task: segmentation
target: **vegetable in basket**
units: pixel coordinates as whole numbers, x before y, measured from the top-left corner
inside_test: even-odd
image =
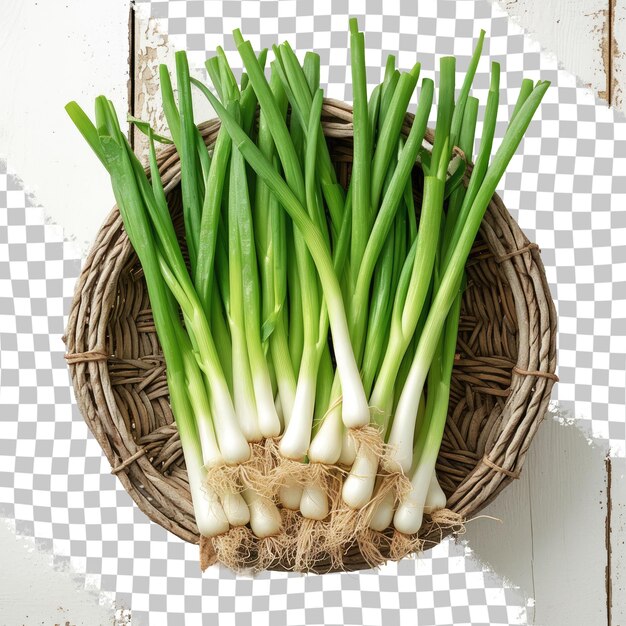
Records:
[[[401,72],[390,55],[382,82],[367,96],[364,35],[350,19],[351,69],[354,100],[351,180],[345,189],[338,180],[324,132],[326,106],[320,82],[320,57],[309,51],[301,62],[287,42],[276,46],[268,68],[268,51],[256,52],[237,30],[233,36],[245,70],[238,83],[222,48],[205,65],[214,91],[190,75],[185,52],[176,53],[176,94],[167,66],[159,68],[163,108],[171,139],[156,134],[144,121],[130,119],[149,139],[149,165],[145,171],[121,129],[111,103],[103,96],[96,98],[95,123],[73,102],[67,105],[69,115],[109,173],[125,230],[143,268],[158,336],[165,356],[170,399],[184,452],[197,524],[222,562],[237,568],[264,567],[288,554],[296,554],[296,568],[305,570],[324,557],[341,567],[343,550],[356,541],[374,565],[386,558],[378,549],[383,537],[394,537],[399,557],[417,548],[424,515],[461,524],[449,511],[434,469],[446,420],[467,259],[491,197],[550,83],[525,80],[502,142],[492,157],[499,92],[499,64],[493,63],[478,155],[473,156],[479,101],[470,95],[485,36],[482,31],[458,95],[454,57],[441,58],[432,153],[424,144],[436,89],[431,78],[420,78],[420,64]],[[173,142],[179,157],[185,239],[178,240],[159,170],[157,143]],[[194,119],[192,92],[195,88],[208,99],[222,123],[212,151],[208,151]],[[418,105],[414,117],[406,114],[415,97]]]

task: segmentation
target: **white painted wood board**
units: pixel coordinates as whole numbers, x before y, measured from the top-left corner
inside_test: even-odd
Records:
[[[113,101],[123,121],[128,110],[129,48],[128,28],[130,0],[113,0],[86,3],[80,0],[21,0],[13,2],[2,2],[2,21],[0,25],[0,78],[2,89],[0,100],[0,158],[10,158],[10,165],[24,180],[25,186],[46,209],[48,218],[63,225],[68,237],[75,238],[83,250],[87,248],[113,203],[108,176],[72,124],[63,108],[68,101],[76,100],[91,113],[96,95],[105,94]]]
[[[583,85],[592,87],[600,98],[607,99],[609,71],[607,40],[609,28],[609,12],[610,0],[495,0],[507,12],[512,20],[517,23],[546,50],[554,54],[563,68],[577,76]]]
[[[14,531],[6,520],[0,520],[0,552],[4,566],[0,570],[0,606],[2,610],[2,623],[7,625],[68,624],[75,626],[92,626],[96,624],[122,624],[115,621],[115,609],[111,606],[103,606],[100,602],[99,594],[94,591],[87,591],[72,577],[72,573],[52,568],[52,555],[47,555],[36,549],[32,538],[16,537]]]
[[[162,102],[159,83],[159,64],[166,64],[170,69],[175,67],[175,50],[166,33],[161,30],[160,21],[149,18],[147,6],[137,8],[135,23],[135,40],[134,92],[133,112],[136,117],[150,122],[151,126],[158,132],[170,136],[162,109]],[[199,123],[215,117],[215,114],[207,99],[196,89],[192,89],[195,121]],[[147,157],[147,138],[135,129],[134,136],[135,152],[142,157]],[[190,68],[191,75],[202,80],[206,80],[201,70]],[[175,77],[171,80],[175,87]]]
[[[611,458],[610,463],[610,474],[609,527],[610,591],[610,606],[611,626],[621,626],[626,624],[626,458]]]
[[[572,425],[564,426],[547,416],[534,439],[519,480],[511,484],[481,513],[502,520],[478,519],[470,523],[465,537],[476,554],[498,573],[520,587],[535,603],[529,611],[529,623],[545,626],[607,625],[606,548],[607,483],[604,448],[589,444],[582,432]]]
[[[619,110],[624,111],[626,84],[626,1],[617,0],[496,0],[509,14],[510,18],[522,26],[530,36],[538,40],[544,50],[555,53],[560,65],[577,76],[582,84],[593,88],[598,96]],[[591,487],[589,474],[581,475],[581,484],[595,492],[610,485],[610,498],[607,503],[604,546],[606,553],[608,584],[604,597],[607,604],[606,614],[603,620],[596,623],[617,626],[626,625],[626,460],[613,458],[604,465],[604,477],[596,476],[597,485]],[[576,571],[585,572],[586,562],[581,561],[572,565]],[[539,617],[544,604],[538,594],[536,601]],[[599,547],[600,539],[594,536],[591,540]],[[582,510],[584,523],[588,523],[586,511]],[[498,499],[494,506],[504,504],[503,500]],[[577,620],[571,623],[593,623]]]
[[[107,174],[73,126],[64,110],[66,102],[75,99],[88,110],[92,110],[94,98],[101,93],[109,95],[123,120],[128,109],[129,50],[128,27],[130,0],[109,0],[101,3],[76,0],[3,0],[0,27],[0,159],[7,159],[12,170],[22,177],[26,188],[46,210],[47,218],[63,226],[67,237],[75,240],[85,252],[114,201]],[[32,541],[15,537],[14,530],[0,522],[0,588],[1,623],[10,624],[72,624],[89,626],[114,623],[114,609],[101,604],[100,594],[82,589],[73,572],[54,569],[52,556],[39,552]]]

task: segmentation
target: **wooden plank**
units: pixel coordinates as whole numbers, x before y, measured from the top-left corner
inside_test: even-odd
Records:
[[[145,7],[139,6],[136,11],[134,25],[135,58],[134,71],[134,115],[150,123],[156,131],[169,136],[166,121],[163,113],[159,82],[159,65],[165,63],[174,72],[175,62],[174,58],[175,50],[168,38],[167,33],[162,32],[159,20],[151,19]],[[192,91],[195,118],[198,123],[214,117],[215,113],[204,96],[195,89]],[[146,158],[147,138],[135,129],[134,136],[134,147],[138,155]],[[202,69],[191,67],[190,74],[205,81]],[[175,86],[175,75],[173,81]]]
[[[161,33],[158,20],[149,19],[146,11],[138,8],[135,13],[134,28],[135,61],[134,66],[133,114],[139,118],[150,122],[155,131],[161,134],[167,133],[166,121],[162,109],[162,102],[159,86],[159,64],[166,63],[172,67],[174,58],[172,49],[166,33]],[[141,133],[135,129],[133,136],[135,151],[142,157],[146,156],[147,144],[147,138]]]
[[[605,540],[606,526],[607,480],[604,449],[589,444],[583,434],[574,426],[564,426],[547,417],[532,444],[521,479],[507,488],[483,513],[502,520],[501,524],[488,519],[479,519],[469,524],[466,536],[473,551],[499,574],[517,584],[535,602],[529,613],[532,623],[544,626],[564,626],[574,624],[607,625],[607,594],[606,579],[607,555]]]
[[[626,623],[626,458],[611,458],[608,462],[608,467],[610,471],[610,496],[609,503],[608,531],[610,598],[610,613],[611,619],[610,626],[620,626]]]
[[[24,181],[26,188],[46,210],[47,217],[63,226],[67,237],[76,239],[82,250],[86,249],[113,203],[108,176],[68,118],[63,106],[73,98],[91,112],[94,98],[101,93],[107,94],[113,101],[123,121],[128,107],[128,30],[129,0],[110,0],[105,3],[86,3],[79,0],[22,0],[18,2],[3,2],[0,26],[0,75],[2,79],[2,96],[0,100],[0,158],[6,158],[11,169]],[[36,546],[32,538],[16,537],[14,524],[0,520],[0,553],[4,566],[0,571],[0,603],[4,624],[103,624],[122,623],[121,616],[96,589],[85,590],[83,576],[71,569],[63,572],[53,565],[53,557]]]
[[[17,537],[13,523],[6,520],[0,520],[0,547],[3,563],[11,565],[0,568],[0,602],[3,624],[118,624],[115,609],[108,604],[104,604],[97,593],[83,588],[81,577],[76,575],[72,570],[64,571],[53,567],[53,557],[38,550],[33,538]]]
[[[608,41],[609,23],[609,0],[584,0],[584,2],[573,2],[569,0],[498,0],[498,4],[534,39],[538,40],[543,48],[555,54],[560,64],[568,71],[578,76],[582,84],[592,87],[600,97],[606,100],[610,94],[610,69]]]
[[[479,514],[476,519],[468,523],[465,537],[477,557],[496,573],[520,588],[526,598],[534,599],[536,594],[533,585],[533,569],[532,564],[533,540],[531,524],[530,489],[529,472],[525,470],[519,480],[513,483],[500,493],[495,501]],[[540,431],[536,438],[542,436]]]
[[[72,124],[64,110],[67,101],[76,100],[91,113],[94,98],[102,93],[111,97],[123,121],[128,109],[128,32],[129,0],[113,0],[103,3],[90,3],[88,9],[82,0],[24,0],[3,3],[0,44],[0,72],[3,96],[0,100],[0,157],[8,158],[10,167],[23,179],[26,187],[45,208],[50,219],[63,225],[69,237],[75,237],[85,250],[113,203],[108,176]]]
[[[537,624],[607,624],[606,566],[607,558],[605,539],[607,480],[604,461],[605,450],[592,446],[575,426],[563,426],[547,421],[548,428],[543,429],[544,436],[535,447],[531,456],[532,462],[529,467],[531,491],[533,546],[533,575],[536,596],[535,619]]]
[[[626,3],[613,0],[609,0],[610,6],[610,34],[609,41],[612,63],[611,61],[612,87],[612,105],[623,112],[624,110],[626,95]]]

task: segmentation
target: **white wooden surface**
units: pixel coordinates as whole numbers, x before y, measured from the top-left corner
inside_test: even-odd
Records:
[[[593,88],[599,97],[618,109],[624,110],[626,94],[626,2],[622,0],[494,0],[497,4],[506,10],[510,17],[539,42],[545,50],[555,54],[561,66],[577,76],[582,84]]]
[[[0,76],[4,90],[0,102],[0,158],[6,158],[47,210],[50,219],[57,222],[86,249],[112,201],[107,178],[81,138],[71,130],[62,106],[72,98],[88,106],[96,93],[107,93],[121,115],[130,108],[138,116],[154,120],[157,63],[170,59],[174,51],[157,23],[148,21],[143,11],[136,16],[134,34],[135,62],[129,65],[129,0],[114,0],[86,5],[79,0],[24,0],[2,3],[4,21],[0,25]],[[497,573],[519,585],[535,602],[530,617],[539,626],[626,626],[626,461],[614,458],[607,464],[603,450],[589,445],[576,429],[546,420],[532,446],[522,479],[508,488],[486,512],[502,520],[502,524],[481,518],[470,525],[466,536],[478,557],[490,564]],[[624,104],[622,85],[626,85],[626,60],[620,49],[626,50],[626,6],[622,0],[502,0],[501,5],[545,48],[555,53],[563,66],[618,107]],[[67,171],[68,159],[76,160],[80,154],[80,174]],[[134,97],[129,101],[130,68],[133,67]],[[32,80],[43,97],[32,98]],[[97,203],[84,204],[86,198],[101,198]],[[79,598],[68,593],[67,606]]]
[[[161,23],[157,20],[150,19],[146,6],[141,6],[137,9],[134,24],[135,63],[134,67],[133,112],[136,117],[145,120],[149,120],[157,132],[168,133],[162,109],[158,75],[160,63],[164,63],[173,69],[175,50],[168,40],[168,36],[161,28]],[[195,88],[192,92],[195,119],[199,122],[215,117],[213,110],[205,97]],[[135,129],[134,136],[135,152],[146,157],[147,143],[146,136]],[[192,67],[189,72],[202,80],[202,74]]]
[[[486,517],[470,523],[465,537],[477,555],[496,572],[520,587],[535,602],[529,613],[529,622],[543,626],[597,626],[608,624],[607,589],[606,573],[608,554],[605,545],[608,496],[604,449],[589,444],[583,434],[573,425],[565,426],[548,417],[542,425],[533,441],[520,479],[509,486],[482,514],[499,519],[500,523]],[[613,620],[612,625],[624,623]]]
[[[496,3],[506,10],[510,17],[526,30],[548,50],[555,54],[561,65],[579,78],[582,84],[590,86],[603,98],[607,99],[608,89],[607,84],[609,72],[607,54],[608,50],[607,41],[609,27],[608,14],[610,0],[497,0]]]
[[[626,459],[607,458],[603,447],[594,448],[565,441],[563,432],[557,437],[546,437],[541,431],[531,450],[527,469],[528,491],[511,488],[489,508],[492,514],[508,516],[523,510],[533,511],[529,516],[519,518],[526,527],[518,532],[532,539],[531,585],[534,589],[536,625],[545,626],[606,624],[610,626],[626,626]],[[618,109],[624,111],[626,86],[626,3],[622,0],[495,0],[546,51],[554,54],[563,68],[575,74],[583,85],[593,88],[598,97]],[[486,535],[475,540],[488,543],[484,550],[495,555],[490,561],[504,560],[496,570],[506,576],[506,569],[522,567],[515,556],[505,556],[513,546]],[[550,476],[551,455],[568,453],[572,446],[579,449],[570,468],[571,474],[555,485],[544,479]],[[576,530],[585,527],[583,546],[573,543],[575,560],[561,558],[557,547],[575,539]],[[561,523],[552,526],[558,533],[549,544],[544,542],[547,525],[539,524],[543,518],[558,522],[559,509],[555,505],[579,516],[562,515]],[[567,500],[567,494],[588,505],[574,509]],[[545,552],[537,549],[541,545],[548,548],[547,561]],[[599,524],[598,511],[604,514],[603,524]],[[515,510],[508,511],[506,503],[511,503]],[[543,574],[547,572],[552,575],[546,579]],[[545,584],[538,585],[541,576]],[[537,516],[538,506],[543,512]]]
[[[0,158],[10,158],[10,166],[23,178],[26,187],[47,210],[50,218],[67,226],[67,233],[86,249],[113,200],[107,175],[82,138],[74,129],[64,109],[66,103],[74,99],[91,108],[95,94],[106,93],[122,114],[128,109],[129,49],[128,26],[130,0],[109,0],[105,2],[90,2],[88,10],[83,0],[3,0],[0,27]],[[73,168],[79,156],[80,172]],[[101,198],[102,202],[93,202],[93,198]]]
[[[1,0],[0,49],[0,159],[7,159],[11,169],[23,179],[25,186],[46,209],[48,218],[63,225],[67,236],[75,240],[84,252],[113,202],[108,177],[67,117],[63,107],[69,100],[76,99],[84,106],[91,106],[95,94],[106,93],[121,113],[128,110],[129,52],[128,24],[130,0],[111,0],[86,3],[80,0]],[[16,538],[13,530],[0,521],[0,622],[4,624],[114,624],[115,611],[112,606],[103,606],[98,593],[86,591],[70,572],[53,570],[51,556],[36,552],[33,541]]]
[[[611,626],[621,626],[626,624],[626,458],[612,458],[611,462],[610,483],[610,544],[609,548],[611,577]]]
[[[619,109],[624,111],[626,96],[626,2],[623,0],[613,0],[613,10],[611,24],[611,33],[610,46],[612,62],[611,67],[613,78],[613,103]]]
[[[97,590],[89,591],[80,588],[67,572],[52,569],[52,555],[43,553],[35,548],[35,542],[32,538],[16,537],[14,530],[6,520],[0,520],[0,553],[2,557],[3,566],[0,572],[0,606],[2,610],[2,624],[13,625],[58,624],[113,625],[114,608],[102,605]]]

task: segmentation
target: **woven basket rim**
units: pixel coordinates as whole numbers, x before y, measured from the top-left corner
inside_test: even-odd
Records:
[[[122,273],[129,271],[129,260],[134,254],[122,225],[118,209],[114,207],[104,222],[86,259],[77,283],[66,329],[67,358],[77,402],[83,416],[125,489],[149,518],[186,541],[198,542],[190,499],[172,502],[181,496],[150,461],[144,447],[139,446],[125,424],[112,389],[109,367],[114,358],[107,350],[108,330],[117,301],[118,282]],[[480,231],[494,260],[505,276],[514,298],[518,338],[517,360],[512,370],[510,387],[501,416],[502,426],[490,449],[467,474],[448,500],[448,508],[466,518],[472,516],[494,499],[504,487],[519,476],[531,441],[547,410],[552,387],[556,379],[556,312],[537,245],[529,241],[509,213],[498,195],[494,193]],[[322,126],[326,137],[345,139],[352,137],[352,110],[350,105],[337,100],[324,99]],[[158,164],[166,192],[172,191],[180,182],[180,165],[174,146],[167,146],[158,154]],[[420,533],[429,548],[439,542],[449,531],[432,524]],[[214,143],[220,124],[215,118],[198,126],[208,147]],[[368,567],[359,556],[358,549],[353,549],[346,554],[345,570],[362,569]],[[402,132],[407,135],[413,120],[413,114],[407,113]],[[434,133],[428,128],[425,139],[432,146]],[[289,569],[289,564],[277,564],[271,569]]]

